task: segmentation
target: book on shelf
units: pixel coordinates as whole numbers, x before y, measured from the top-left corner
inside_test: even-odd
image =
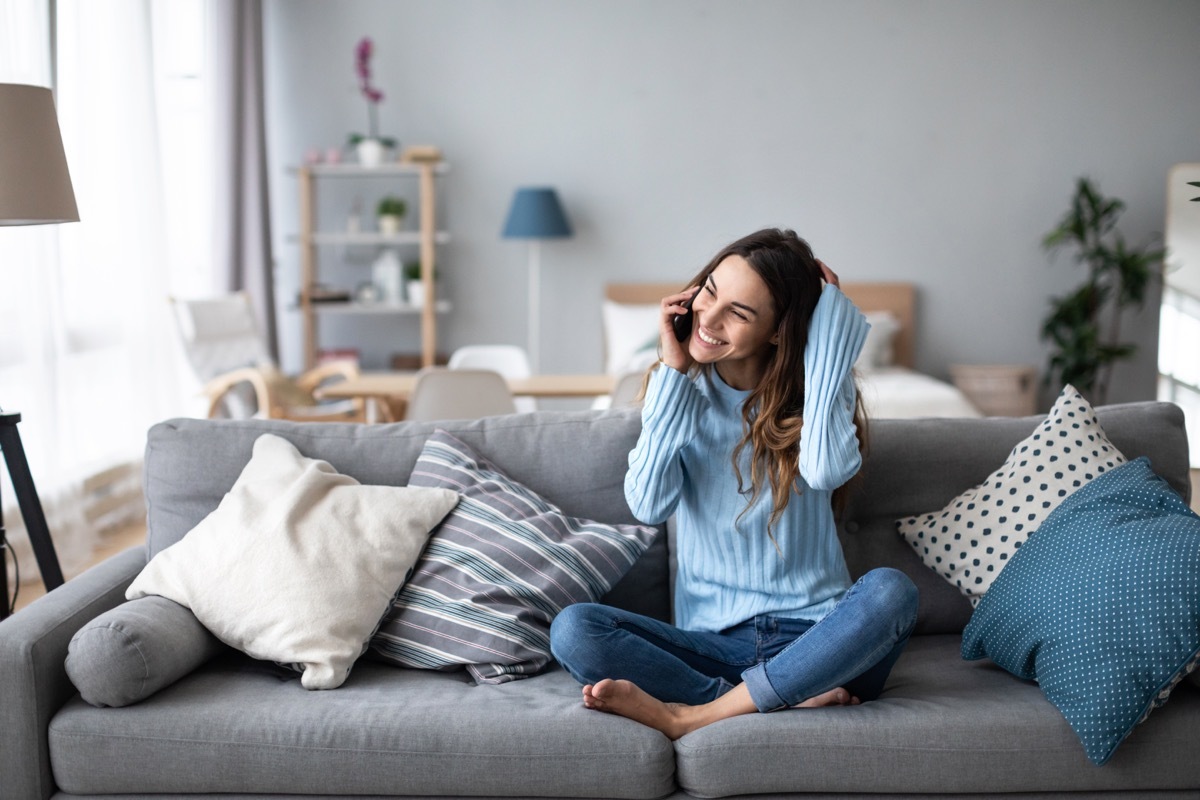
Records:
[[[329,287],[322,285],[314,285],[308,292],[309,301],[313,303],[339,303],[351,301],[351,292],[346,289]]]
[[[360,363],[360,351],[356,348],[340,347],[342,348],[324,348],[317,351],[317,363],[320,364],[338,362],[350,361],[356,364]]]

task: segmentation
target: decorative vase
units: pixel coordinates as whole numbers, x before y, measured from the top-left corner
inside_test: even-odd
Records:
[[[375,261],[372,268],[372,281],[379,288],[382,301],[389,304],[400,304],[403,300],[401,293],[402,289],[402,264],[398,254],[394,249],[384,248]]]
[[[403,218],[401,216],[390,214],[386,214],[378,217],[378,224],[379,232],[384,235],[391,236],[397,235],[400,231]]]
[[[366,167],[378,167],[383,163],[385,150],[383,143],[377,139],[367,138],[359,141],[356,145],[356,151],[358,160],[360,165]]]

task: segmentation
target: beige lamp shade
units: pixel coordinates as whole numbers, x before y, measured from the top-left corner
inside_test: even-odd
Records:
[[[0,225],[29,225],[78,221],[79,217],[57,119],[52,93],[48,88],[19,84],[0,83]]]

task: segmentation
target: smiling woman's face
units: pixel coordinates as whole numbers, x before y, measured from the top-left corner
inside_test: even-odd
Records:
[[[737,255],[729,255],[713,270],[695,298],[692,306],[695,319],[688,349],[695,361],[702,364],[715,364],[722,379],[732,387],[742,389],[752,389],[761,376],[772,345],[777,341],[774,305],[767,286],[745,259]]]

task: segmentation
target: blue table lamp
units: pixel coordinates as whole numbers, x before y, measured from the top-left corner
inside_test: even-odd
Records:
[[[540,239],[572,237],[572,230],[555,190],[548,187],[527,187],[516,190],[502,234],[503,238],[522,238],[530,240],[529,259],[529,300],[528,347],[531,366],[534,373],[539,372],[540,312],[539,288],[540,280]]]

